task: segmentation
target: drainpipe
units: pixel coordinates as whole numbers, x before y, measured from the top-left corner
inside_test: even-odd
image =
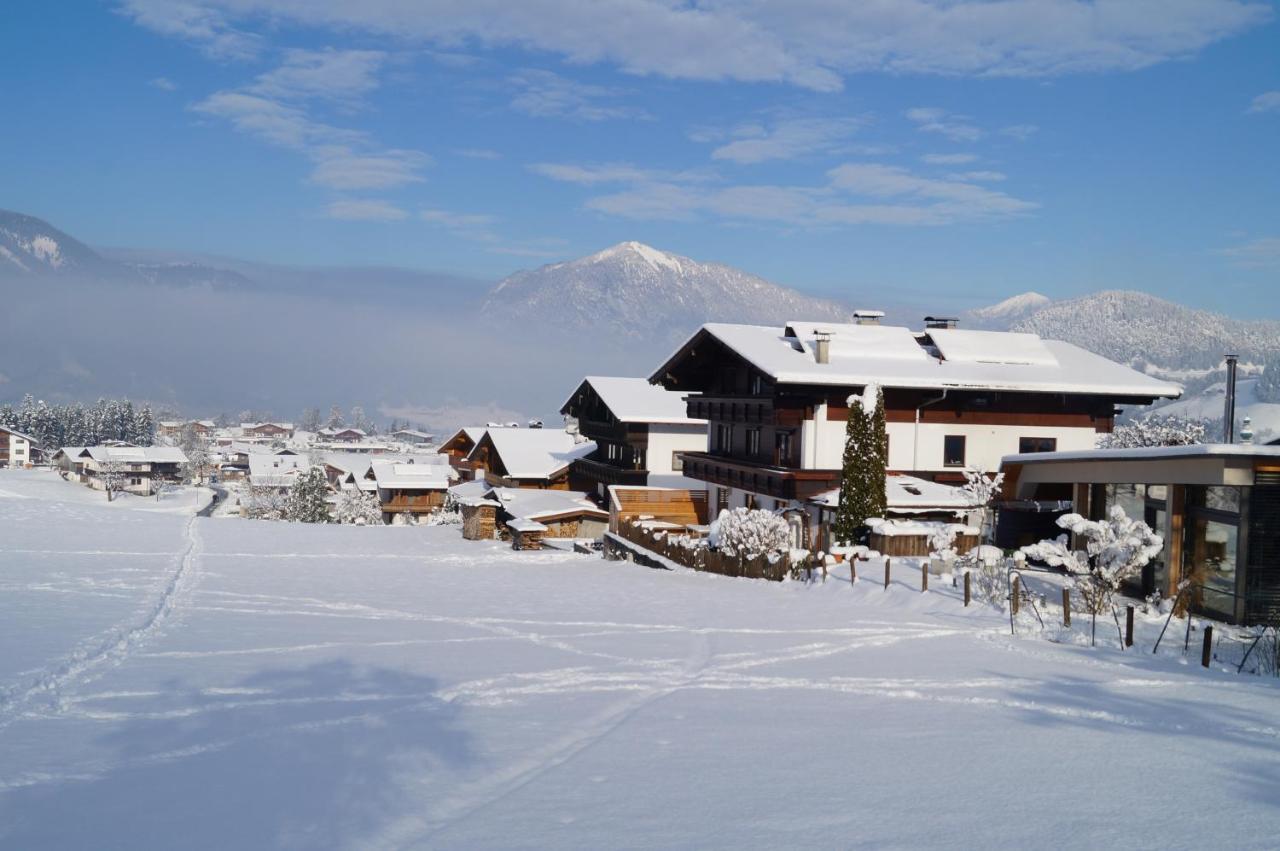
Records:
[[[948,394],[948,389],[944,388],[940,396],[925,401],[918,406],[915,410],[915,416],[913,434],[913,472],[919,471],[918,458],[918,444],[919,428],[922,409],[945,400]]]

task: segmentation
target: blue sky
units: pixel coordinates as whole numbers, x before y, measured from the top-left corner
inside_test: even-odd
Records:
[[[92,244],[229,255],[279,263],[402,265],[489,278],[633,239],[700,259],[726,262],[785,284],[870,304],[880,293],[918,301],[943,292],[952,303],[981,304],[1032,288],[1057,298],[1104,288],[1134,288],[1238,315],[1280,317],[1273,294],[1280,274],[1280,13],[1266,0],[924,2],[743,2],[403,0],[131,0],[49,4],[7,3],[0,43],[9,91],[0,141],[0,206],[38,215]]]

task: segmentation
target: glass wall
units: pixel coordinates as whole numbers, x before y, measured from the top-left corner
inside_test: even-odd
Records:
[[[1158,535],[1165,536],[1167,512],[1167,485],[1121,484],[1110,484],[1105,486],[1105,510],[1108,514],[1112,506],[1120,506],[1128,517],[1142,520]],[[1166,539],[1164,549],[1144,567],[1140,574],[1129,583],[1130,589],[1148,595],[1159,589],[1168,589],[1168,561],[1169,543]]]
[[[1193,596],[1194,607],[1208,615],[1225,619],[1234,619],[1236,611],[1237,571],[1237,549],[1239,534],[1241,488],[1210,486],[1188,486],[1187,491],[1187,510],[1184,571],[1182,575],[1194,585],[1205,586]]]

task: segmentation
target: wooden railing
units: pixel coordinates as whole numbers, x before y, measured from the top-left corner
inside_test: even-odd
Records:
[[[710,522],[706,491],[618,486],[611,486],[609,490],[610,496],[610,531],[618,531],[621,522],[643,516],[678,524],[682,526],[693,524],[702,525]]]
[[[611,530],[621,538],[673,562],[695,570],[733,577],[764,579],[781,582],[794,567],[786,555],[771,560],[767,555],[751,559],[734,556],[703,546],[687,547],[673,540],[681,533],[656,532],[643,528],[642,522],[628,519],[621,522],[616,530]]]

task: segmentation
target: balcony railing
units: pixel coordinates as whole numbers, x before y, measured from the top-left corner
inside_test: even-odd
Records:
[[[723,486],[736,488],[781,499],[804,500],[839,486],[840,470],[798,469],[778,466],[762,461],[753,461],[707,453],[681,453],[684,463],[684,476]]]

